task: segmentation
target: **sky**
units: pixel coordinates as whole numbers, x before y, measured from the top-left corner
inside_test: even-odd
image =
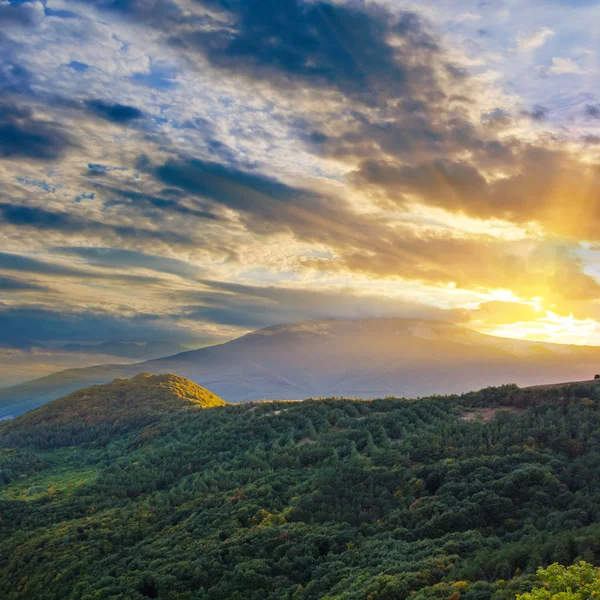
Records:
[[[0,383],[82,360],[100,362],[95,351],[74,360],[66,345],[91,348],[105,342],[170,343],[192,348],[224,341],[260,327],[309,319],[400,316],[449,320],[486,333],[554,342],[600,345],[600,91],[597,33],[588,24],[600,20],[600,2],[589,0],[476,1],[160,0],[0,0],[0,364]]]

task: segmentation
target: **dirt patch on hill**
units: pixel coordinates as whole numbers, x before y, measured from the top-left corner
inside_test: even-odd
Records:
[[[477,408],[463,412],[460,416],[461,420],[471,422],[481,422],[486,423],[495,417],[495,415],[502,412],[506,413],[521,414],[526,409],[514,407],[497,407],[495,408]]]

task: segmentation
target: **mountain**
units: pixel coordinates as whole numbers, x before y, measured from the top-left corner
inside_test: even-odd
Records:
[[[104,365],[80,369],[71,369],[0,391],[0,417],[15,416],[33,407],[84,386],[103,383],[118,377],[130,377],[141,371],[153,373],[176,373],[210,389],[230,403],[261,399],[296,399],[333,396],[360,397],[415,397],[433,394],[456,393],[510,382],[525,386],[561,381],[590,379],[600,368],[600,347],[571,346],[500,338],[486,335],[447,322],[406,319],[365,319],[361,320],[324,320],[272,327],[256,331],[226,343],[132,365]]]
[[[173,355],[190,349],[179,344],[164,342],[152,342],[144,344],[114,341],[97,344],[68,344],[63,346],[34,344],[14,346],[2,346],[2,335],[0,335],[0,388],[15,386],[34,379],[47,376],[62,370],[81,368],[103,364],[130,364],[161,357]]]
[[[0,437],[11,438],[27,432],[27,438],[38,444],[43,440],[56,438],[57,429],[62,431],[62,438],[70,444],[87,442],[100,431],[105,435],[149,424],[167,414],[193,409],[225,406],[225,402],[210,391],[184,378],[171,374],[153,375],[149,373],[141,373],[130,379],[117,379],[107,384],[94,386],[82,389],[27,412],[19,417],[0,424]]]
[[[129,379],[116,379],[110,383],[82,389],[28,412],[15,421],[14,424],[25,425],[43,424],[49,425],[71,421],[83,422],[87,425],[110,424],[127,419],[132,415],[139,415],[141,411],[163,413],[184,408],[194,407],[203,408],[226,405],[223,400],[208,390],[184,378],[172,374],[156,375],[143,372]]]
[[[600,386],[580,385],[549,389],[490,388],[460,396],[445,396],[414,400],[311,400],[300,402],[245,403],[198,410],[172,391],[180,386],[171,376],[141,377],[91,389],[0,426],[0,599],[5,600],[123,599],[202,600],[511,600],[536,584],[536,569],[557,562],[567,565],[583,560],[596,565],[600,557]],[[176,408],[124,423],[112,413],[124,406],[164,408],[163,384]],[[78,427],[79,419],[100,401],[102,413],[93,426]],[[108,398],[113,409],[104,410]]]

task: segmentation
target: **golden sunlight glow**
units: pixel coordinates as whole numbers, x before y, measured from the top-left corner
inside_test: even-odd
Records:
[[[522,321],[514,323],[475,327],[479,331],[492,335],[509,338],[534,340],[548,342],[581,345],[600,345],[600,323],[591,318],[583,319],[576,319],[573,315],[561,316],[551,311],[546,311],[545,316],[533,321]]]
[[[407,212],[401,216],[404,223],[413,221],[416,226],[424,227],[434,230],[450,230],[458,237],[467,237],[475,235],[483,235],[506,241],[514,241],[535,238],[543,234],[542,228],[533,222],[520,226],[498,218],[483,219],[470,217],[466,215],[449,211],[442,208],[427,206],[415,201],[407,206]],[[392,218],[391,213],[388,218]]]

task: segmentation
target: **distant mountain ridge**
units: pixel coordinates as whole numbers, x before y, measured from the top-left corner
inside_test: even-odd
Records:
[[[262,399],[302,399],[308,397],[341,396],[352,397],[419,396],[456,393],[507,383],[515,383],[522,386],[545,384],[551,381],[587,380],[600,370],[600,347],[571,346],[492,337],[448,322],[413,319],[376,318],[359,320],[323,320],[271,327],[253,332],[223,344],[185,352],[168,357],[129,365],[105,365],[64,371],[0,391],[0,417],[12,416],[85,386],[104,383],[119,377],[131,377],[142,371],[153,373],[175,373],[209,389],[231,403]]]

